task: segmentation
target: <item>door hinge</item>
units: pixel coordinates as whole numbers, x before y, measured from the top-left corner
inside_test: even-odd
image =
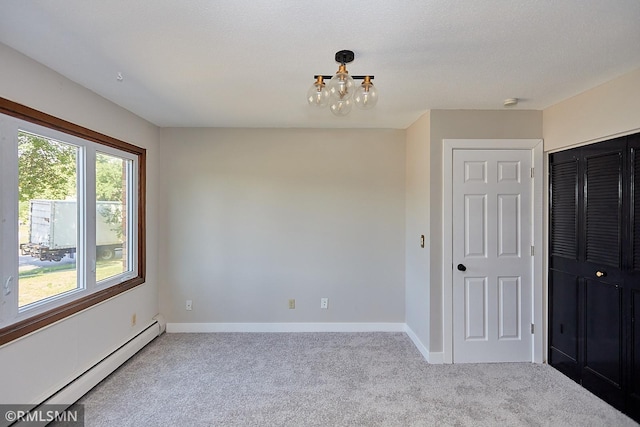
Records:
[[[533,244],[530,248],[530,255],[533,256],[535,255],[535,250]]]
[[[534,178],[534,168],[532,168],[534,167],[530,168],[531,178]]]
[[[531,325],[531,334],[535,334],[534,333],[535,328],[533,322]]]

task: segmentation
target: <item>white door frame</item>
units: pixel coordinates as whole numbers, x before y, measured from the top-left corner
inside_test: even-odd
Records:
[[[452,219],[453,205],[452,189],[453,151],[457,149],[476,149],[480,150],[503,149],[511,150],[516,149],[530,150],[533,156],[532,163],[535,172],[533,194],[533,241],[535,252],[533,263],[533,293],[532,304],[533,322],[535,326],[532,349],[531,361],[535,363],[542,363],[544,359],[544,338],[545,338],[543,293],[544,285],[544,259],[545,255],[543,226],[544,216],[543,198],[544,188],[543,153],[543,141],[539,139],[443,139],[443,210],[442,214],[443,232],[442,238],[443,318],[443,363],[453,363],[453,223]]]

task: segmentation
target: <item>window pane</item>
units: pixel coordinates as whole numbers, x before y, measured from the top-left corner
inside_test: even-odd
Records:
[[[128,186],[131,161],[118,157],[102,153],[96,153],[96,248],[97,252],[96,281],[100,281],[131,270],[130,265],[128,246],[130,225],[130,221],[128,217]]]
[[[78,288],[78,281],[75,254],[78,240],[77,174],[78,147],[22,131],[18,133],[19,201],[19,222],[20,232],[19,255],[19,308]]]

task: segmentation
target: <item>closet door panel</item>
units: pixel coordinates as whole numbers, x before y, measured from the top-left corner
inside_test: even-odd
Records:
[[[580,376],[580,371],[578,365],[578,277],[572,274],[551,269],[549,277],[549,285],[550,305],[549,309],[550,321],[550,338],[549,363],[569,377],[578,381]]]
[[[616,151],[607,153],[586,156],[585,163],[585,258],[587,262],[621,269],[622,213],[622,152]]]
[[[549,285],[549,363],[569,377],[576,381],[580,380],[578,336],[578,301],[579,297],[578,258],[579,187],[579,164],[575,149],[567,152],[552,154],[550,158],[550,199],[549,232],[550,236]]]
[[[640,320],[640,291],[632,290],[631,293],[632,317],[637,320],[631,323],[631,330],[630,357],[628,394],[627,407],[634,409],[635,418],[640,420],[640,325],[638,324]]]
[[[587,389],[619,408],[624,407],[624,395],[622,391],[623,363],[624,348],[622,334],[622,320],[623,308],[622,304],[623,264],[622,250],[623,238],[623,179],[625,140],[610,142],[583,149],[584,187],[583,228],[584,244],[582,248],[583,255],[580,276],[584,277],[583,326],[582,382]]]
[[[640,273],[640,136],[636,136],[631,143],[631,155],[632,163],[630,172],[631,176],[630,179],[633,184],[632,189],[632,195],[630,198],[633,204],[631,223],[633,224],[632,229],[632,257],[631,264],[632,270],[636,273]]]
[[[624,395],[622,387],[623,369],[622,320],[622,289],[617,285],[596,280],[586,279],[584,297],[585,303],[583,368],[582,373],[582,382],[583,386],[612,405],[620,409],[624,409]]]
[[[584,369],[605,379],[619,389],[622,377],[621,352],[622,338],[621,334],[622,330],[621,324],[622,302],[621,288],[617,285],[595,280],[585,280],[585,305],[586,311],[590,315],[585,317],[585,334]]]
[[[578,160],[574,158],[567,161],[550,165],[551,185],[551,215],[550,219],[551,249],[551,256],[565,258],[571,260],[577,260],[578,254],[577,250],[578,226]]]
[[[630,150],[631,156],[630,179],[632,183],[629,198],[633,205],[630,211],[630,229],[631,235],[629,265],[629,270],[625,280],[625,286],[628,290],[629,300],[629,314],[626,318],[629,334],[628,341],[628,374],[629,382],[627,386],[628,390],[627,408],[630,409],[630,415],[640,421],[640,135],[630,136]]]

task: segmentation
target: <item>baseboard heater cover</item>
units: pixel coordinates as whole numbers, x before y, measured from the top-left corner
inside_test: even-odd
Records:
[[[74,379],[39,405],[34,408],[35,409],[41,406],[50,404],[71,406],[74,403],[149,343],[164,332],[166,328],[166,322],[162,316],[159,315],[154,318],[152,323],[139,333],[86,371]]]

